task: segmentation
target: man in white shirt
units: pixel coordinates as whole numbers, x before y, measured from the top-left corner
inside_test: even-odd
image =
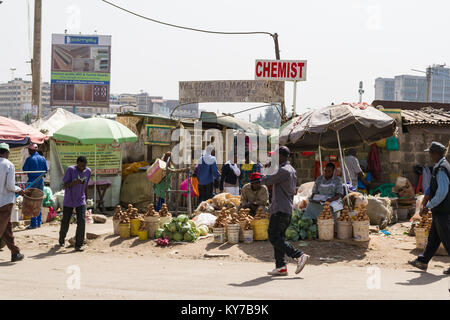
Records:
[[[363,172],[360,166],[359,161],[356,156],[358,150],[354,149],[350,149],[347,151],[347,155],[344,159],[346,169],[342,167],[342,170],[345,170],[346,182],[357,188],[358,186],[358,177],[366,188],[369,193],[370,183],[365,180]],[[342,172],[341,176],[344,177],[344,175]]]
[[[23,259],[24,255],[20,253],[20,249],[14,244],[14,239],[12,230],[11,217],[12,209],[16,201],[15,192],[23,195],[23,191],[19,187],[15,186],[15,169],[13,164],[8,159],[10,152],[9,145],[5,143],[0,143],[0,237],[12,253],[11,260],[13,262],[19,261]]]

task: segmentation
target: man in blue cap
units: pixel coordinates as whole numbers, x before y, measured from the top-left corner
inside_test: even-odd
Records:
[[[30,144],[28,149],[30,156],[26,160],[23,167],[23,171],[43,171],[47,172],[48,170],[46,159],[37,152],[38,148],[37,144]],[[27,229],[33,229],[41,227],[42,221],[41,222],[42,216],[42,207],[39,216],[31,218],[30,225]],[[28,173],[28,183],[34,182],[43,173]],[[44,189],[44,180],[45,179],[41,178],[30,187],[35,188],[42,190]]]
[[[291,165],[288,160],[291,151],[285,146],[278,148],[279,168],[275,174],[267,175],[262,178],[262,183],[269,185],[273,185],[272,203],[270,207],[270,211],[271,215],[268,229],[269,239],[274,248],[274,254],[276,262],[276,268],[267,274],[274,276],[288,276],[285,258],[286,255],[294,259],[297,263],[296,274],[301,272],[309,259],[308,255],[297,249],[291,244],[285,241],[285,232],[290,224],[293,208],[293,198],[296,192],[297,177],[295,169]]]
[[[432,223],[428,238],[427,245],[423,254],[416,259],[408,262],[413,266],[425,271],[427,270],[428,264],[440,246],[441,241],[448,254],[450,251],[450,194],[449,190],[450,178],[450,163],[445,159],[446,150],[445,146],[438,142],[432,142],[430,147],[424,151],[429,153],[430,157],[435,165],[432,172],[430,186],[425,193],[430,199],[428,203],[424,204],[421,211],[421,215],[425,214],[430,209],[432,213]],[[450,274],[450,268],[444,271],[444,274]]]

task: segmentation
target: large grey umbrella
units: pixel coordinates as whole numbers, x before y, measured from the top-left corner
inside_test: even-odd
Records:
[[[293,145],[297,150],[307,151],[314,150],[319,146],[324,149],[330,149],[335,150],[339,149],[338,136],[340,141],[341,148],[352,148],[360,146],[365,143],[370,144],[384,138],[390,137],[394,134],[396,126],[395,120],[389,116],[373,107],[365,105],[353,104],[342,104],[324,107],[310,111],[294,119],[292,123],[284,128],[280,133],[279,141],[280,145]]]
[[[342,104],[328,106],[310,111],[298,117],[290,124],[281,130],[279,138],[280,145],[290,145],[296,148],[297,150],[308,151],[318,148],[320,153],[321,148],[335,150],[339,150],[344,181],[347,182],[346,175],[345,163],[343,163],[342,148],[352,148],[357,147],[365,143],[370,144],[384,138],[390,137],[394,135],[396,124],[395,120],[389,116],[373,107],[371,107],[366,104]]]

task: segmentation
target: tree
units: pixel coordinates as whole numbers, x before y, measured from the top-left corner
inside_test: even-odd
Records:
[[[281,124],[281,118],[276,106],[269,106],[269,107],[265,109],[264,116],[262,116],[260,112],[258,118],[255,122],[256,123],[260,125],[266,129],[275,128],[279,128]]]

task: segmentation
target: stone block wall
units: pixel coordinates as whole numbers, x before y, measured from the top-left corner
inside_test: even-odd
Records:
[[[386,183],[395,183],[397,175],[403,176],[409,179],[412,184],[416,185],[418,181],[418,177],[414,172],[414,165],[432,165],[427,153],[423,151],[427,148],[432,141],[437,141],[449,147],[450,137],[450,127],[426,126],[407,126],[408,132],[402,132],[401,127],[399,135],[399,151],[390,151],[378,148],[381,167],[381,177],[379,181],[374,181],[374,187]],[[315,156],[306,157],[301,155],[301,152],[292,147],[293,154],[291,162],[297,171],[297,175],[298,185],[307,182],[314,181],[314,174]],[[370,145],[364,145],[358,149],[357,157],[360,161],[364,159],[367,160],[370,149]],[[322,159],[329,155],[339,155],[339,151],[322,151]]]

